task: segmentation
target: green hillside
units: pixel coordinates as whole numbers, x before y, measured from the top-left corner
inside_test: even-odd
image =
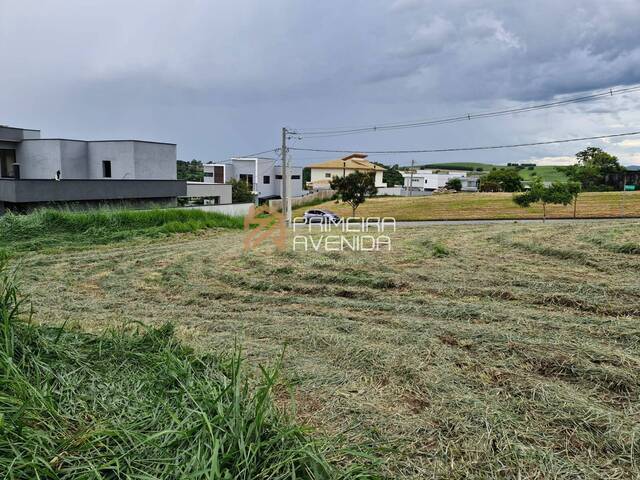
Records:
[[[529,170],[526,168],[520,170],[520,176],[525,180],[531,180],[539,176],[543,181],[552,181],[550,182],[559,181],[567,181],[566,175],[553,166],[537,166],[533,169]]]
[[[488,171],[495,167],[500,167],[502,166],[490,164],[475,162],[444,162],[442,163],[435,163],[419,165],[418,168],[423,168],[428,169],[432,168],[436,169],[438,168],[456,170],[473,170],[482,169],[482,171]]]
[[[495,168],[514,168],[503,165],[498,165],[476,162],[447,162],[443,163],[435,163],[420,165],[417,168],[434,169],[465,170],[474,171],[479,174],[487,173]],[[567,177],[554,166],[537,166],[531,169],[527,167],[520,169],[520,175],[526,181],[530,181],[538,177],[545,181],[553,182],[556,181],[566,181]]]

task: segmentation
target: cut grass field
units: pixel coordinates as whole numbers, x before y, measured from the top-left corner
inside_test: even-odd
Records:
[[[12,260],[21,263],[25,288],[32,294],[36,317],[52,325],[64,324],[97,333],[131,320],[157,326],[174,319],[178,338],[202,352],[230,351],[238,341],[251,364],[274,362],[285,348],[282,373],[294,395],[276,395],[281,407],[295,407],[297,422],[317,428],[316,438],[339,438],[346,445],[368,446],[380,460],[379,472],[392,478],[632,478],[640,476],[640,275],[640,221],[559,225],[467,225],[404,229],[392,235],[392,252],[273,252],[267,245],[248,254],[241,251],[243,232],[215,231],[99,246],[89,250],[26,254]]]
[[[356,215],[362,217],[393,217],[399,221],[477,219],[529,219],[542,218],[542,205],[536,204],[528,208],[521,208],[513,202],[511,193],[458,193],[416,197],[384,197],[367,199],[357,210]],[[640,192],[585,192],[580,194],[577,204],[577,218],[588,218],[618,217],[623,215],[629,217],[640,217]],[[573,205],[548,205],[547,210],[547,218],[573,218]],[[342,216],[351,216],[351,208],[346,204],[329,201],[313,207],[320,209],[328,209]],[[300,208],[293,211],[294,217],[301,217],[308,208]]]
[[[237,352],[230,355],[198,354],[176,341],[171,324],[146,329],[138,323],[106,330],[97,335],[60,327],[31,324],[27,299],[20,297],[15,276],[7,272],[4,261],[0,261],[0,471],[6,479],[76,479],[80,478],[167,479],[189,478],[210,479],[288,479],[371,478],[358,467],[336,469],[328,460],[326,454],[341,454],[340,449],[310,439],[307,431],[294,423],[286,413],[274,406],[274,390],[281,388],[277,368],[263,368],[257,381],[248,379]]]

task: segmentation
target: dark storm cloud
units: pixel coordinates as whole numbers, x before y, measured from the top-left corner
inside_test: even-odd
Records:
[[[179,142],[180,156],[213,159],[277,146],[278,127],[358,125],[439,116],[518,105],[613,86],[640,83],[640,1],[563,0],[530,2],[398,0],[394,2],[375,0],[304,2],[290,0],[215,2],[200,0],[80,1],[0,0],[0,62],[6,66],[0,78],[0,123],[41,127],[46,135],[94,138],[132,136]],[[633,95],[498,121],[481,121],[449,127],[301,142],[304,146],[386,148],[500,143],[608,133],[638,124],[637,100]],[[576,149],[551,147],[475,155],[472,160],[505,161],[539,157],[567,157]],[[631,159],[640,149],[633,144],[610,143]]]
[[[506,98],[520,100],[548,98],[552,96],[617,85],[635,84],[640,80],[640,30],[636,27],[640,16],[640,2],[632,1],[599,2],[565,0],[561,1],[513,2],[452,2],[443,7],[442,2],[420,1],[397,1],[391,9],[391,15],[401,27],[396,29],[392,46],[386,52],[389,61],[381,65],[380,72],[374,72],[367,78],[378,81],[395,79],[419,92],[421,83],[435,89],[452,98]]]

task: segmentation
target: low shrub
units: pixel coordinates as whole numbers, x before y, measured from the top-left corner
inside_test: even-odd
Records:
[[[429,249],[432,256],[438,258],[449,256],[450,252],[448,248],[440,242],[436,242],[428,239],[422,241],[422,245],[428,249]]]
[[[160,234],[191,232],[211,228],[220,228],[243,229],[243,219],[212,212],[208,212],[197,209],[162,209],[148,210],[100,209],[86,212],[76,212],[65,210],[39,210],[26,215],[6,214],[0,218],[0,248],[5,247],[9,249],[28,250],[71,244],[75,245],[108,243],[139,236],[156,236]]]

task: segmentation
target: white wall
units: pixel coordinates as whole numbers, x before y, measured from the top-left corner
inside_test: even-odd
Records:
[[[281,175],[282,169],[280,165],[276,165],[276,160],[247,158],[235,158],[231,160],[231,164],[225,164],[225,181],[227,182],[233,179],[240,179],[240,175],[253,175],[253,185],[252,189],[257,192],[259,198],[263,198],[277,196],[281,196],[282,183],[282,179],[276,178]],[[304,192],[302,186],[302,167],[291,166],[290,169],[290,175],[299,177],[290,181],[291,196],[294,197],[302,196]],[[264,182],[264,176],[269,176],[269,184]]]
[[[256,185],[256,189],[259,198],[270,197],[280,195],[280,187],[281,181],[276,179],[276,171],[275,167],[276,161],[267,159],[259,159],[257,162],[257,178],[255,179]],[[269,183],[264,183],[264,177],[269,176]]]
[[[415,188],[421,188],[433,190],[444,187],[449,180],[453,178],[460,178],[462,179],[466,177],[466,173],[460,173],[436,174],[431,173],[429,174],[419,172],[413,174],[413,182],[412,186]],[[404,180],[404,186],[409,187],[411,180],[411,176],[408,174],[403,174]]]
[[[380,195],[401,196],[403,191],[403,187],[384,187],[382,188],[378,188],[377,194]]]
[[[244,216],[248,213],[250,208],[255,204],[252,203],[245,203],[241,204],[213,205],[201,205],[186,207],[181,208],[188,209],[197,209],[205,211],[221,213],[222,214],[232,216]]]
[[[297,176],[299,178],[290,178],[289,186],[290,190],[290,197],[299,197],[305,194],[305,192],[302,187],[302,167],[290,166],[289,169],[289,173],[291,177]],[[281,196],[282,179],[276,179],[277,182],[275,190],[275,195]],[[282,170],[281,166],[274,167],[275,176],[282,175]]]
[[[311,193],[304,194],[301,196],[293,196],[291,200],[291,204],[292,208],[299,206],[317,199],[328,200],[336,193],[332,190],[328,189],[326,190],[321,190]],[[270,208],[281,209],[282,205],[282,200],[278,199],[270,200],[269,199],[268,204]]]
[[[187,182],[187,190],[186,197],[195,197],[199,198],[206,197],[219,197],[219,204],[231,204],[232,200],[232,186],[227,184],[217,184],[201,182]]]
[[[367,170],[361,170],[349,168],[344,169],[340,168],[311,168],[311,182],[322,180],[323,181],[327,181],[334,177],[342,177],[343,175],[347,176],[357,171],[368,172]],[[377,170],[375,173],[375,186],[381,188],[386,187],[386,185],[383,181],[383,171]]]
[[[204,176],[204,183],[215,184],[215,167],[223,167],[223,175],[222,179],[223,183],[228,183],[230,179],[228,177],[228,170],[229,166],[224,164],[204,164],[203,169],[204,173],[210,173],[212,176]]]

